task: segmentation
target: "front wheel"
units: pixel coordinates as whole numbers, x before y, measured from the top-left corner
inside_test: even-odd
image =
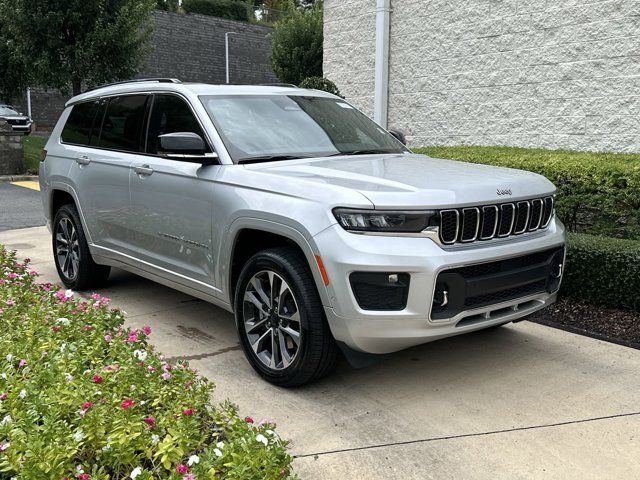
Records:
[[[66,287],[75,290],[85,290],[99,287],[105,284],[110,272],[110,267],[97,264],[93,261],[76,207],[72,204],[65,204],[57,211],[52,226],[52,244],[55,263],[60,278]]]
[[[246,263],[238,279],[234,304],[237,327],[243,351],[253,368],[266,380],[279,386],[290,387],[302,385],[323,376],[334,367],[337,356],[337,347],[326,321],[322,305],[307,263],[302,255],[290,248],[277,248],[259,252]]]

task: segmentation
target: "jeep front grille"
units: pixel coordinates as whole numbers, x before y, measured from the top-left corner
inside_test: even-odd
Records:
[[[553,197],[549,196],[542,198],[538,198],[510,203],[440,210],[439,233],[440,240],[443,244],[450,245],[457,243],[467,243],[498,238],[504,238],[529,232],[533,232],[547,227],[553,215],[554,205]]]

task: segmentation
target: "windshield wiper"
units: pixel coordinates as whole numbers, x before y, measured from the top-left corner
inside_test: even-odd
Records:
[[[327,156],[347,156],[351,155],[372,154],[398,153],[403,153],[401,152],[393,151],[386,149],[362,149],[358,150],[354,150],[342,152],[338,152]]]
[[[305,158],[309,157],[304,157],[292,155],[264,155],[266,156],[261,156],[247,157],[239,159],[237,163],[241,164],[256,163],[273,161],[290,160]]]

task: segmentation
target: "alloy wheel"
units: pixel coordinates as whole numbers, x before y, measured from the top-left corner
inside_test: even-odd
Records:
[[[265,366],[275,370],[283,370],[293,363],[299,354],[302,334],[300,314],[295,297],[288,283],[278,274],[269,270],[263,270],[252,276],[245,288],[243,300],[243,312],[244,332],[251,348],[256,356]]]
[[[80,259],[80,248],[77,230],[69,218],[61,218],[56,227],[55,238],[56,259],[62,273],[70,280],[74,280],[78,274]]]

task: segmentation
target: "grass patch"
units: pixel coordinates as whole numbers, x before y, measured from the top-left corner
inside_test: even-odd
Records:
[[[36,284],[37,274],[28,267],[28,260],[18,264],[14,254],[0,245],[0,315],[3,327],[0,334],[0,478],[22,480],[66,478],[84,480],[132,479],[141,480],[229,479],[270,480],[291,478],[291,457],[286,451],[287,442],[279,439],[272,420],[258,422],[238,416],[236,407],[227,402],[217,405],[210,403],[214,385],[196,374],[185,361],[171,364],[155,353],[149,342],[150,327],[133,330],[125,328],[123,315],[119,310],[109,308],[107,299],[95,294],[88,300],[76,299],[72,291],[52,290],[51,285]]]
[[[41,152],[45,145],[48,139],[48,137],[35,136],[37,135],[22,136],[22,141],[24,149],[24,156],[26,171],[29,174],[37,175],[38,173],[41,156]]]

